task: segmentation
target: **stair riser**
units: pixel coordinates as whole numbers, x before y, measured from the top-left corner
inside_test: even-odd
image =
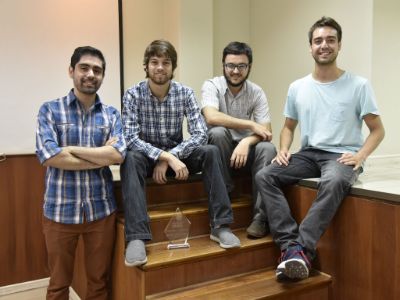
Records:
[[[236,249],[228,250],[219,256],[214,256],[207,258],[198,258],[177,264],[169,265],[162,267],[145,270],[135,267],[126,267],[124,264],[124,257],[125,245],[123,227],[120,223],[117,231],[115,251],[113,260],[112,279],[112,300],[119,300],[133,299],[142,300],[148,295],[172,289],[223,277],[231,275],[276,265],[276,259],[279,254],[279,249],[272,244],[265,244],[255,248],[248,249],[244,251],[237,251]],[[172,250],[171,255],[176,251],[180,250]]]
[[[208,259],[197,261],[191,261],[177,265],[169,266],[166,268],[154,269],[145,271],[144,278],[146,295],[148,295],[190,285],[220,278],[232,275],[250,271],[275,265],[278,252],[275,247],[268,246],[248,251],[237,252],[234,249],[230,255],[228,251],[224,256],[214,257]]]
[[[190,236],[194,236],[208,234],[210,233],[210,229],[208,211],[192,214],[186,214],[187,218],[191,221]],[[234,223],[230,225],[232,229],[246,227],[251,223],[252,208],[249,206],[245,207],[234,207],[233,209],[234,219]],[[169,221],[169,217],[168,219],[160,219],[151,221],[151,229],[153,237],[152,242],[166,241],[167,239],[164,233],[164,230],[167,225]]]
[[[280,295],[273,296],[269,297],[262,297],[254,298],[254,300],[308,300],[312,299],[323,300],[328,300],[332,299],[331,293],[332,295],[332,293],[330,284],[325,284],[325,285],[318,287],[316,287],[310,290],[306,291],[300,291],[288,295],[287,293],[283,293]]]
[[[146,185],[146,192],[147,204],[148,206],[162,204],[176,203],[178,204],[191,202],[202,199],[207,199],[207,195],[205,191],[202,181],[195,181],[191,182],[184,182],[182,183],[176,182],[164,185],[159,185],[154,183]],[[234,180],[235,184],[235,189],[233,192],[234,195],[247,194],[251,194],[251,180],[247,178],[237,178]],[[118,181],[115,185],[114,189],[118,207],[121,212],[123,209],[123,203],[122,196],[121,185]]]

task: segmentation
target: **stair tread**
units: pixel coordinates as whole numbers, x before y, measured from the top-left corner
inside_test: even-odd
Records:
[[[190,248],[175,249],[169,250],[167,248],[168,242],[160,242],[146,245],[147,255],[148,261],[146,265],[139,267],[144,270],[147,270],[173,264],[182,263],[186,261],[200,260],[212,256],[221,256],[227,253],[228,250],[231,253],[237,253],[241,251],[246,251],[261,247],[275,247],[271,235],[258,239],[252,239],[248,237],[245,229],[233,230],[233,231],[241,241],[241,248],[225,249],[221,248],[218,243],[215,242],[210,239],[209,235],[196,236],[189,239]]]
[[[148,213],[151,220],[156,220],[160,219],[171,218],[174,214],[177,208],[179,207],[180,211],[187,216],[199,213],[208,211],[208,203],[206,199],[185,203],[175,204],[153,205],[148,207]],[[241,207],[245,207],[251,205],[251,195],[242,195],[231,200],[232,209]],[[124,218],[122,214],[118,218],[118,222],[124,223]]]
[[[164,300],[195,299],[199,300],[214,299],[229,299],[233,300],[244,299],[248,300],[263,299],[269,299],[278,295],[281,296],[308,290],[331,283],[331,276],[315,270],[312,271],[310,277],[300,281],[278,282],[275,277],[275,269],[270,268],[248,273],[229,277],[209,282],[207,282],[179,289],[152,295],[146,297],[147,300]]]

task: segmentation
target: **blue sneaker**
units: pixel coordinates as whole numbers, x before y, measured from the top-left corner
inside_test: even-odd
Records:
[[[292,279],[304,279],[309,277],[309,270],[311,269],[311,265],[307,257],[304,253],[304,249],[300,244],[295,244],[289,246],[286,251],[282,251],[281,257],[279,261],[280,262],[276,270],[276,276],[278,280],[282,280],[286,277]]]

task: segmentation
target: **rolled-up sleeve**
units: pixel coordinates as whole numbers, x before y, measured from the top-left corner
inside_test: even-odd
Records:
[[[171,153],[181,159],[187,158],[196,148],[207,143],[207,128],[204,120],[202,116],[196,99],[192,90],[191,89],[188,95],[185,100],[185,112],[187,119],[190,138],[184,141],[169,151]]]
[[[127,148],[125,139],[123,135],[122,124],[121,117],[119,113],[115,108],[112,112],[112,116],[113,124],[111,131],[111,136],[117,138],[117,142],[112,144],[111,146],[115,148],[121,155],[124,159],[126,155],[126,150]]]
[[[37,119],[36,140],[36,154],[41,164],[43,164],[45,161],[61,152],[61,148],[58,143],[57,132],[56,125],[53,116],[53,114],[48,103],[44,103],[41,107],[39,111]]]
[[[213,107],[219,110],[219,101],[218,90],[214,83],[210,80],[206,80],[203,85],[201,89],[201,96],[202,94],[201,103],[201,108],[207,107],[208,106]]]

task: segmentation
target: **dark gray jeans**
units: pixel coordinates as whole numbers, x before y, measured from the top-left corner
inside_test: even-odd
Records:
[[[265,208],[262,202],[254,181],[255,177],[255,174],[265,166],[270,164],[271,160],[276,156],[276,150],[274,145],[269,142],[260,142],[251,147],[250,146],[247,162],[243,169],[246,172],[251,173],[253,184],[252,183],[253,191],[252,190],[253,198],[253,220],[257,220],[263,222],[267,222]],[[218,126],[209,129],[208,133],[209,139],[209,144],[216,145],[219,149],[221,155],[221,159],[223,163],[222,173],[229,193],[234,189],[232,177],[232,173],[235,170],[230,167],[230,159],[234,150],[238,143],[239,142],[233,140],[232,136],[229,130],[224,127]]]
[[[315,256],[316,246],[321,236],[325,231],[340,205],[342,201],[348,193],[352,184],[357,180],[360,170],[354,171],[352,166],[347,166],[336,161],[342,154],[328,152],[315,149],[305,149],[293,154],[288,166],[279,166],[276,162],[258,172],[255,180],[263,201],[266,207],[271,233],[275,241],[281,250],[285,250],[290,243],[295,242],[299,243],[306,248],[308,255],[312,260]],[[301,223],[297,224],[291,214],[288,203],[282,191],[282,187],[297,183],[300,179],[320,177],[317,196],[305,217]]]
[[[156,163],[138,151],[128,151],[124,162],[121,167],[121,176],[122,194],[124,206],[125,224],[125,237],[127,242],[135,239],[148,240],[152,239],[149,223],[149,217],[147,211],[146,194],[145,190],[146,186],[146,177],[151,176]],[[181,161],[186,164],[190,174],[202,172],[202,177],[205,189],[208,195],[208,210],[211,228],[212,227],[233,223],[233,215],[230,202],[221,172],[221,161],[218,148],[212,145],[205,145],[195,149],[189,157]],[[173,171],[169,167],[167,174],[175,175]]]

